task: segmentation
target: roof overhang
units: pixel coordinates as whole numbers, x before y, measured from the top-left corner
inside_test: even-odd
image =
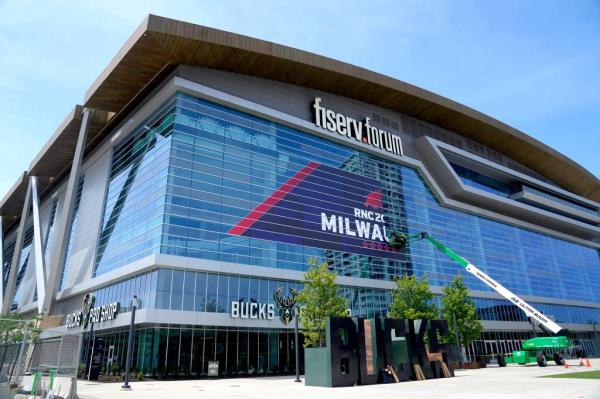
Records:
[[[28,185],[27,173],[25,170],[19,177],[13,185],[4,196],[0,202],[0,214],[4,219],[3,226],[7,226],[16,218],[20,216]]]
[[[27,186],[27,174],[48,177],[39,183],[42,197],[67,172],[73,158],[84,107],[92,109],[86,147],[87,152],[107,137],[111,129],[165,77],[179,64],[217,69],[269,79],[312,88],[351,98],[402,113],[439,126],[479,142],[508,156],[574,193],[598,202],[600,201],[600,181],[594,175],[572,160],[522,132],[477,111],[431,92],[381,74],[312,53],[245,36],[153,15],[149,15],[110,62],[86,93],[83,106],[76,106],[31,163],[28,171],[23,174],[0,202],[0,213],[8,218],[19,214]]]
[[[577,163],[528,135],[480,112],[428,91],[381,74],[312,53],[241,35],[157,16],[149,15],[104,70],[86,93],[84,106],[118,112],[161,70],[169,65],[185,64],[234,72],[309,87],[344,96],[390,109],[442,127],[477,141],[510,157],[570,191],[595,201],[600,201],[600,180]]]
[[[28,168],[16,181],[0,202],[0,213],[5,219],[3,226],[5,231],[10,229],[12,225],[20,216],[28,185],[28,176],[38,176],[38,193],[42,199],[56,181],[60,181],[62,177],[66,175],[72,162],[83,117],[83,109],[82,105],[76,105],[70,112],[44,146],[33,159]],[[112,114],[104,111],[91,110],[88,122],[88,132],[86,146],[90,144],[108,122]]]

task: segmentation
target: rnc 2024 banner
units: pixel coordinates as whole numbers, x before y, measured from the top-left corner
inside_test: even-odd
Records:
[[[314,162],[310,162],[275,191],[236,225],[230,229],[229,234],[256,238],[364,255],[390,258],[401,260],[402,254],[388,245],[389,229],[389,222],[384,212],[381,184],[376,180]]]

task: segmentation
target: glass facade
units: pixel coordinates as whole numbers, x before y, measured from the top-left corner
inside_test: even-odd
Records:
[[[228,234],[231,229],[310,163],[315,162],[377,183],[381,189],[381,200],[387,227],[411,234],[426,231],[519,294],[595,302],[600,301],[600,254],[598,250],[475,215],[444,208],[439,203],[416,170],[273,122],[184,94],[179,93],[114,149],[96,258],[95,275],[99,275],[152,253],[158,253],[268,267],[306,271],[308,257],[324,258],[333,270],[345,276],[390,280],[401,274],[426,275],[432,285],[441,286],[449,283],[461,269],[426,242],[416,242],[394,259],[329,249],[323,247]],[[170,283],[178,290],[173,307],[191,309],[191,286],[200,287],[206,282],[197,280],[200,273],[178,272],[158,279],[158,291],[171,290]],[[227,300],[219,304],[226,286],[229,299],[235,289],[227,282],[207,281],[206,303],[194,302],[194,310],[198,307],[211,311],[227,311]],[[467,273],[465,280],[471,289],[488,291],[487,287]],[[363,305],[378,310],[385,295],[373,294],[374,304]],[[158,308],[172,307],[159,293],[156,299]],[[462,173],[472,181],[480,180],[472,171]],[[325,179],[316,189],[330,190]],[[497,186],[497,190],[510,193],[514,188]],[[369,294],[355,295],[360,305]],[[303,210],[293,214],[302,223]],[[340,198],[352,193],[339,192]]]
[[[56,234],[55,233],[55,228],[56,214],[58,205],[58,201],[56,199],[52,201],[49,221],[48,226],[44,235],[44,244],[43,251],[46,264],[50,261],[48,252],[48,248],[54,248],[54,242]]]
[[[190,271],[167,268],[161,268],[113,284],[95,291],[96,304],[101,305],[119,301],[121,312],[129,311],[130,301],[133,295],[137,295],[141,302],[140,308],[175,310],[229,314],[232,301],[255,303],[265,303],[274,304],[273,293],[277,287],[282,287],[284,294],[291,288],[302,290],[302,283],[295,281],[252,277],[240,275]],[[392,299],[391,290],[348,286],[340,286],[339,294],[347,300],[352,315],[358,317],[373,317],[377,315],[386,315]],[[533,306],[559,323],[589,324],[594,321],[600,325],[600,308],[594,308],[531,302]],[[528,321],[523,312],[507,300],[473,298],[480,320],[508,321]],[[440,299],[436,297],[437,306],[441,306]]]
[[[452,167],[464,184],[470,187],[476,188],[484,191],[490,193],[507,198],[521,189],[520,185],[516,183],[512,184],[506,183],[454,163],[450,163]]]
[[[548,316],[558,323],[589,324],[593,322],[600,323],[600,309],[575,306],[541,303],[532,303],[533,306],[544,314]],[[479,319],[483,320],[506,321],[528,321],[526,316],[521,310],[511,303],[504,300],[491,299],[473,298]]]
[[[294,373],[295,358],[293,329],[260,329],[220,326],[182,326],[140,325],[134,333],[132,369],[157,378],[190,378],[207,377],[208,361],[219,361],[219,375],[223,377],[280,375]],[[273,304],[272,291],[277,287],[302,289],[302,285],[297,282],[161,268],[97,290],[95,294],[98,305],[116,301],[121,303],[121,311],[128,311],[130,296],[136,293],[141,300],[141,308],[229,313],[229,304],[235,300]],[[533,337],[533,332],[529,329],[521,332],[492,331],[483,333],[481,338],[466,348],[469,361],[494,359],[497,354],[521,349],[522,341]],[[362,317],[372,317],[386,314],[392,293],[388,290],[341,286],[340,294],[348,299],[352,315]],[[95,337],[105,342],[102,358],[104,374],[122,372],[125,365],[128,331],[98,330]],[[600,322],[600,309],[548,304],[531,303],[559,323],[581,323]],[[474,298],[478,316],[482,320],[527,322],[525,315],[509,301]],[[590,354],[594,353],[593,336],[589,334],[571,335],[575,344],[585,348]],[[303,372],[303,351],[300,351],[301,372]]]
[[[62,290],[63,288],[64,277],[69,274],[70,270],[72,266],[71,256],[73,247],[73,242],[76,235],[77,229],[77,222],[79,218],[79,210],[84,184],[84,176],[81,177],[78,183],[77,190],[73,206],[73,209],[69,228],[68,233],[68,239],[66,248],[64,261],[64,265],[59,284],[59,290]]]
[[[102,288],[93,292],[98,306],[119,301],[121,312],[128,311],[132,295],[137,295],[141,302],[140,308],[176,310],[216,313],[230,313],[231,302],[236,301],[254,303],[265,303],[274,304],[273,293],[277,287],[282,287],[284,294],[288,293],[290,288],[302,290],[302,284],[294,281],[251,277],[247,276],[188,271],[166,268],[161,268],[151,272],[142,274]],[[391,294],[388,290],[342,286],[339,294],[348,300],[349,308],[354,316],[371,317],[377,314],[385,314],[391,299]]]
[[[386,160],[253,116],[183,94],[177,94],[172,129],[162,237],[160,253],[303,271],[307,269],[307,257],[331,258],[330,267],[344,275],[388,280],[405,273],[426,274],[432,285],[446,285],[460,269],[424,241],[410,247],[404,260],[391,260],[370,256],[359,256],[320,248],[227,234],[235,225],[310,162],[346,170],[356,175],[377,179],[385,189],[382,198],[388,223],[411,233],[426,231],[466,257],[473,263],[519,294],[589,301],[600,301],[600,256],[597,250],[521,228],[442,207],[415,169]],[[466,280],[471,289],[488,290],[485,286],[473,277],[467,275]]]
[[[135,331],[132,358],[132,369],[156,378],[190,378],[207,377],[208,361],[219,361],[219,376],[225,377],[285,375],[295,373],[294,332],[289,330],[259,329],[202,326],[190,327],[183,326],[174,328],[162,326],[148,328],[143,328]],[[98,333],[95,339],[102,339],[105,343],[104,351],[102,355],[103,373],[121,373],[125,366],[128,335],[127,331],[107,334]],[[303,373],[303,351],[300,351],[301,372]]]
[[[33,240],[33,225],[30,225],[25,232],[24,239],[18,266],[18,271],[16,279],[15,287],[15,291],[12,305],[11,310],[15,310],[18,306],[21,300],[22,292],[22,282],[26,272],[32,248]],[[14,246],[13,249],[14,252]]]
[[[8,284],[8,278],[10,271],[12,259],[14,253],[16,241],[16,237],[11,240],[4,240],[3,245],[3,257],[2,261],[3,273],[3,282],[2,280],[3,288],[3,293],[6,292],[7,282]]]
[[[579,211],[587,213],[591,215],[596,216],[600,215],[600,211],[596,210],[580,205],[576,204],[573,202],[545,192],[540,190],[535,189],[527,186],[523,186],[523,191],[532,193],[543,197],[552,201]]]
[[[174,115],[174,103],[165,106],[162,110],[140,126],[132,135],[114,149],[101,227],[96,255],[94,275],[98,275],[117,268],[149,254],[159,252],[164,214],[166,188]]]

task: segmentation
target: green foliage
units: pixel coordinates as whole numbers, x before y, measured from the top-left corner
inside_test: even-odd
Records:
[[[396,287],[392,293],[392,302],[388,314],[389,317],[415,320],[418,319],[436,319],[438,315],[438,310],[436,306],[433,302],[434,294],[430,291],[426,277],[419,279],[414,275],[411,276],[405,275],[395,279]]]
[[[303,328],[305,346],[312,347],[325,345],[326,322],[328,317],[343,317],[347,315],[348,304],[345,298],[339,297],[338,292],[339,288],[335,282],[336,274],[329,271],[328,266],[326,262],[320,262],[314,258],[310,258],[309,263],[311,266],[308,272],[304,273],[304,286],[303,290],[299,292],[298,298],[299,308],[299,320]]]
[[[456,344],[455,339],[455,333],[453,319],[453,314],[455,314],[459,334],[460,334],[463,346],[467,346],[480,337],[482,329],[481,321],[477,317],[475,305],[468,295],[469,290],[463,281],[461,276],[457,275],[450,284],[444,287],[441,299],[442,305],[441,314],[448,323],[450,333],[446,338],[446,342]]]
[[[25,320],[22,315],[15,313],[10,313],[0,316],[0,343],[15,343],[22,342],[25,328],[27,325],[28,329],[28,339],[34,342],[38,341],[41,331],[38,327],[39,317],[29,320]]]

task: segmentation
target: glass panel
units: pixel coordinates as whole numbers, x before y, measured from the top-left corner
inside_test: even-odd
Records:
[[[207,274],[199,271],[196,275],[195,303],[195,311],[204,312],[206,309],[206,290]]]
[[[172,269],[159,269],[158,276],[158,287],[157,292],[156,307],[160,309],[169,309],[170,305],[170,297]]]
[[[193,375],[198,376],[202,374],[203,359],[204,343],[205,339],[204,334],[204,329],[195,329],[194,332],[192,354],[192,360],[191,371]]]
[[[208,361],[216,360],[215,357],[215,344],[216,334],[214,329],[206,329],[205,334],[205,338],[204,357],[203,361],[204,361],[203,375],[206,375],[208,367]]]
[[[217,299],[218,283],[218,275],[212,274],[208,274],[207,283],[207,301],[206,312],[217,312],[217,303],[218,297]]]
[[[181,310],[182,306],[183,294],[184,272],[180,270],[174,270],[172,280],[171,306],[171,310]]]
[[[216,352],[215,356],[217,361],[219,361],[219,372],[221,376],[224,376],[227,369],[227,361],[226,363],[227,357],[227,330],[218,330],[216,336]]]
[[[248,360],[249,362],[248,353],[248,330],[239,331],[238,338],[238,365],[237,369],[239,370],[238,374],[240,375],[244,374],[244,375],[248,373]]]
[[[228,312],[229,305],[228,286],[228,275],[219,275],[218,292],[218,305],[217,312],[222,313]]]
[[[238,332],[234,330],[230,330],[228,333],[227,361],[227,372],[228,376],[236,376],[238,372],[238,361],[237,357],[238,353]]]
[[[194,310],[194,293],[196,281],[196,272],[185,271],[184,287],[183,310],[192,311]]]
[[[181,329],[176,329],[170,328],[168,332],[168,340],[167,359],[166,372],[167,376],[171,377],[175,377],[179,376],[180,372],[179,367],[179,349]]]
[[[193,330],[189,329],[181,330],[181,336],[179,354],[179,374],[183,376],[189,377],[191,373],[192,339],[193,334]]]
[[[248,356],[249,358],[249,362],[248,375],[257,375],[258,371],[258,362],[259,358],[258,343],[258,333],[250,330],[249,335],[249,352]]]

